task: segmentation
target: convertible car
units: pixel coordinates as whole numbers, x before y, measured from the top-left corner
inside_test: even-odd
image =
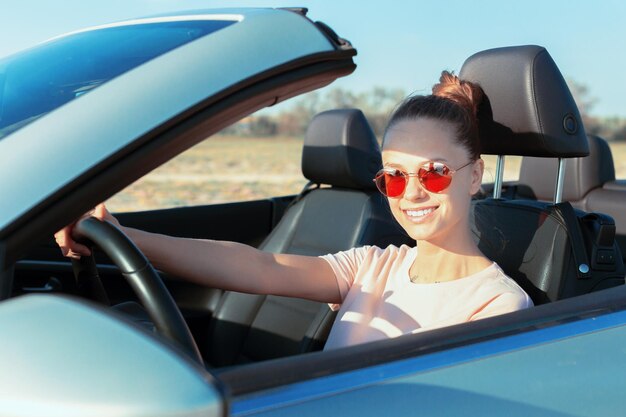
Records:
[[[626,188],[604,171],[597,175],[598,158],[607,158],[601,139],[588,139],[569,90],[549,53],[541,46],[515,46],[479,52],[466,60],[459,76],[481,83],[491,102],[485,111],[496,123],[481,134],[485,154],[537,157],[554,164],[554,178],[521,184],[502,184],[497,175],[493,197],[477,198],[474,205],[475,229],[480,246],[529,292],[537,306],[506,315],[337,350],[322,351],[334,315],[327,306],[303,300],[235,293],[200,287],[158,272],[116,227],[90,218],[77,225],[97,249],[94,256],[72,262],[62,257],[52,238],[53,233],[180,153],[257,110],[326,85],[354,71],[355,48],[326,25],[309,19],[306,9],[232,9],[156,16],[116,23],[64,35],[0,61],[0,409],[0,416],[345,416],[416,415],[601,416],[622,415],[626,405],[626,290],[620,240],[626,234],[614,201],[625,198]],[[241,202],[116,214],[122,224],[171,235],[239,241],[268,251],[320,255],[364,244],[413,244],[395,223],[371,180],[381,164],[379,144],[362,112],[356,109],[337,109],[318,114],[309,124],[302,154],[302,174],[311,182],[301,194]],[[594,196],[567,203],[573,182],[590,189]],[[537,188],[547,184],[556,191],[547,202]],[[532,193],[511,193],[512,186]]]

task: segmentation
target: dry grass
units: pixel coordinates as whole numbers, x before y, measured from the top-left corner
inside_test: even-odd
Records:
[[[626,142],[619,142],[617,143],[612,143],[610,144],[613,156],[616,174],[616,178],[622,179],[626,179]]]
[[[303,140],[294,138],[247,138],[218,135],[207,140],[180,155],[131,185],[108,201],[109,207],[115,211],[131,211],[222,202],[251,200],[272,196],[297,194],[307,182],[301,173],[300,162]]]
[[[247,138],[218,135],[207,140],[177,157],[130,186],[108,201],[109,207],[115,211],[133,211],[190,205],[208,204],[220,202],[251,200],[272,196],[297,194],[307,182],[300,172],[300,160],[302,148],[302,140],[297,138]],[[618,178],[626,178],[626,143],[611,144]],[[521,157],[506,157],[504,180],[517,180]],[[485,182],[493,182],[495,170],[495,157],[485,156]]]

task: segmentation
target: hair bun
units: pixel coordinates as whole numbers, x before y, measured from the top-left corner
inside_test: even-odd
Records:
[[[448,71],[443,71],[438,83],[433,86],[432,91],[433,95],[450,100],[465,109],[476,119],[478,114],[478,109],[483,97],[483,92],[479,85],[470,82],[461,80],[455,75]]]

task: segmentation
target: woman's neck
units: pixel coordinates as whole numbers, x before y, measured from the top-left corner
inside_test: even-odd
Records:
[[[410,269],[411,281],[416,282],[426,283],[437,282],[450,281],[468,276],[478,272],[491,265],[492,261],[485,257],[479,249],[471,237],[457,236],[457,240],[448,242],[444,245],[428,241],[417,241],[417,248],[418,254],[415,261]]]

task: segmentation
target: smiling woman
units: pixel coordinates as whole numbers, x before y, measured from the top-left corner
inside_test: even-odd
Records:
[[[232,242],[185,239],[150,233],[122,226],[101,204],[95,214],[121,227],[161,271],[208,287],[248,293],[295,297],[332,304],[339,312],[324,349],[332,349],[484,318],[529,307],[533,304],[527,294],[494,263],[481,253],[471,234],[469,218],[471,197],[480,189],[483,166],[479,153],[476,109],[482,97],[478,88],[444,71],[431,96],[410,98],[400,105],[390,120],[383,143],[383,165],[408,171],[426,164],[427,168],[417,181],[406,179],[404,193],[389,195],[389,186],[380,188],[387,195],[392,214],[408,235],[418,242],[415,248],[366,246],[322,257],[303,256],[279,253],[272,254]],[[70,225],[56,234],[57,242],[66,256],[77,258],[90,255],[90,250],[73,239],[74,226]],[[467,174],[453,177],[448,166],[467,166]],[[449,285],[406,288],[408,284],[429,284],[445,282]],[[388,186],[390,174],[382,174]]]
[[[413,248],[390,246],[386,248],[364,247],[325,257],[336,274],[343,300],[336,322],[329,337],[327,348],[431,329],[452,324],[465,322],[530,307],[533,303],[520,287],[478,249],[470,229],[470,198],[480,190],[483,168],[479,153],[477,109],[483,96],[479,88],[444,71],[439,83],[433,87],[433,95],[410,97],[399,106],[392,116],[385,133],[382,151],[383,170],[377,175],[377,187],[387,197],[393,216],[417,245]],[[455,167],[457,172],[465,166],[467,171],[454,176],[448,165]],[[413,176],[405,174],[417,171]]]

